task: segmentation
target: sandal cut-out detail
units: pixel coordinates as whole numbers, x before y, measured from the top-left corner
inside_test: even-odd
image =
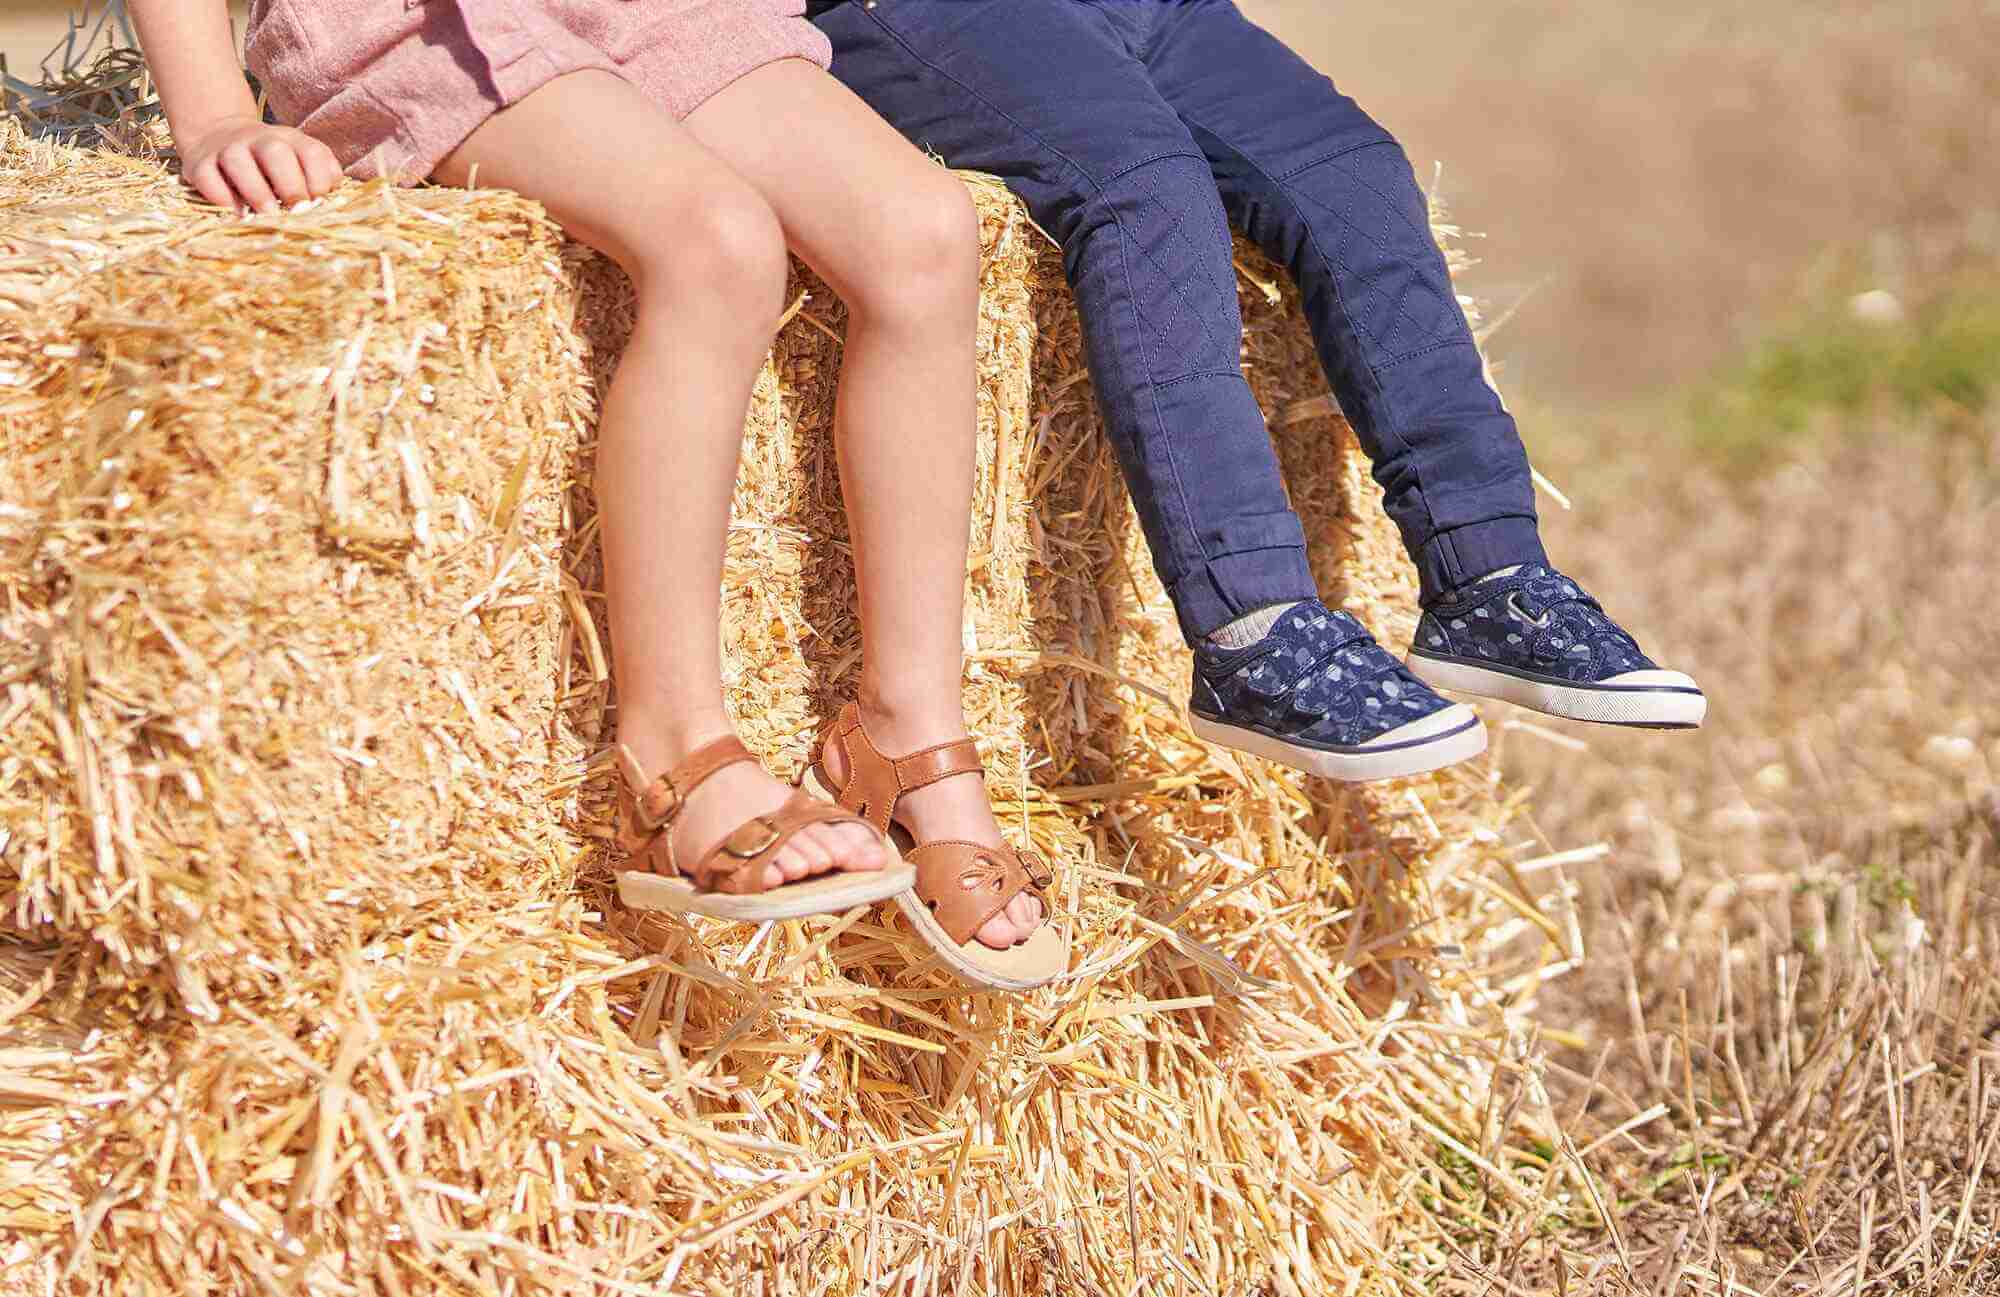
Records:
[[[889,835],[916,870],[915,889],[896,898],[913,925],[961,979],[995,989],[1024,990],[1043,985],[1067,969],[1067,941],[1056,928],[1050,894],[1055,880],[1052,870],[1038,855],[1006,847],[950,839],[917,843],[894,816],[900,797],[948,778],[986,773],[972,739],[960,739],[894,758],[882,753],[865,730],[857,705],[849,703],[823,735],[818,763],[807,773],[807,787]],[[1034,933],[1008,949],[996,950],[979,941],[976,934],[1017,896],[1031,891],[1041,902],[1044,920]],[[838,790],[832,786],[828,750],[837,745],[844,760],[847,776]]]
[[[865,820],[797,793],[775,810],[747,818],[697,862],[684,864],[672,838],[672,828],[693,793],[719,770],[756,759],[734,735],[703,746],[670,773],[649,778],[629,749],[619,743],[614,752],[620,778],[620,825],[617,840],[630,862],[617,873],[621,900],[630,907],[760,921],[842,911],[891,897],[914,886],[916,868],[894,859],[885,835],[872,827],[892,861],[879,871],[839,870],[772,886],[766,873],[796,834],[815,825],[868,824]]]

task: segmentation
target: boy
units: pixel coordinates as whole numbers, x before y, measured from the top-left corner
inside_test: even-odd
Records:
[[[1528,459],[1512,419],[1491,387],[1428,225],[1427,205],[1399,144],[1330,82],[1226,0],[815,0],[811,12],[835,45],[834,72],[910,139],[955,165],[1002,176],[1064,249],[1097,395],[1156,563],[1195,656],[1192,714],[1201,737],[1335,779],[1368,780],[1432,770],[1483,751],[1486,733],[1471,709],[1446,702],[1431,686],[1497,698],[1578,720],[1673,729],[1700,725],[1707,702],[1691,677],[1657,668],[1579,585],[1552,568],[1539,538]],[[1421,579],[1422,618],[1406,666],[1373,641],[1355,618],[1320,604],[1261,414],[1242,374],[1230,220],[1294,274],[1330,385],[1366,451]]]

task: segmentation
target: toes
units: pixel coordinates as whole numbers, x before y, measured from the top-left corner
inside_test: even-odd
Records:
[[[835,867],[835,850],[825,834],[816,829],[808,829],[794,837],[785,854],[789,856],[795,854],[802,863],[801,872],[793,877],[802,877],[826,872]]]
[[[1021,936],[1007,911],[1003,910],[985,923],[975,934],[979,943],[996,950],[1003,950],[1015,945]]]
[[[850,871],[873,872],[886,867],[887,860],[878,836],[871,830],[859,825],[840,825],[832,832],[834,860],[838,867]]]
[[[1007,905],[984,924],[975,935],[981,943],[993,949],[1007,949],[1029,939],[1041,925],[1043,908],[1039,899],[1025,892],[1011,899]]]
[[[796,881],[806,876],[809,871],[808,863],[798,854],[796,841],[771,860],[765,871],[765,879],[767,887],[781,886],[788,882]]]
[[[772,860],[765,870],[766,887],[776,887],[808,877],[819,870],[815,868],[815,858],[811,853],[811,845],[804,841],[804,834],[793,838]]]
[[[1015,932],[1014,944],[1028,940],[1040,925],[1042,918],[1042,905],[1038,898],[1025,892],[1011,899],[1004,912]]]
[[[871,831],[852,825],[815,825],[796,834],[766,869],[766,886],[773,887],[838,870],[876,871],[887,865],[879,841]]]

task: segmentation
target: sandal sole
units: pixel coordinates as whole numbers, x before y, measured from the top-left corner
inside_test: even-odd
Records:
[[[690,880],[639,870],[619,870],[617,880],[620,900],[628,908],[700,915],[744,922],[764,922],[838,913],[879,902],[910,891],[916,884],[915,868],[899,860],[878,871],[847,872],[788,883],[761,894],[745,895],[699,891]]]
[[[911,887],[894,898],[916,933],[930,946],[938,959],[962,981],[983,989],[1014,992],[1034,990],[1051,982],[1068,970],[1069,943],[1053,922],[1046,921],[1026,942],[1004,951],[991,949],[973,938],[962,946],[952,941],[915,889],[914,880]],[[801,776],[800,787],[814,798],[838,805],[834,793],[821,781],[816,763]],[[892,845],[900,846],[892,834]]]

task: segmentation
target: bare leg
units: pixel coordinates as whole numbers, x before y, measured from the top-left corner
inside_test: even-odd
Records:
[[[912,751],[964,735],[962,614],[975,449],[978,230],[964,185],[920,153],[835,80],[801,60],[760,68],[729,87],[688,116],[687,129],[759,191],[777,213],[791,247],[829,282],[850,308],[836,424],[843,484],[854,539],[864,645],[860,703],[870,734],[889,751]],[[919,837],[1002,842],[981,782],[958,777],[905,796],[900,813]],[[1024,894],[977,934],[988,945],[1004,948],[1030,935],[1041,921],[1040,902]]]
[[[475,166],[480,183],[511,188],[541,202],[571,233],[617,260],[632,276],[640,299],[637,325],[599,417],[597,482],[619,702],[618,735],[648,772],[668,771],[701,745],[731,732],[720,683],[719,610],[726,530],[749,395],[781,310],[787,262],[782,231],[767,202],[729,166],[624,81],[602,72],[579,72],[554,81],[484,123],[436,172],[440,182],[463,184]],[[790,791],[754,765],[738,764],[718,774],[695,794],[673,831],[682,858],[699,859],[748,817],[778,808]],[[773,867],[772,884],[840,868],[874,870],[887,864],[877,841],[857,826],[817,826],[796,837]]]

